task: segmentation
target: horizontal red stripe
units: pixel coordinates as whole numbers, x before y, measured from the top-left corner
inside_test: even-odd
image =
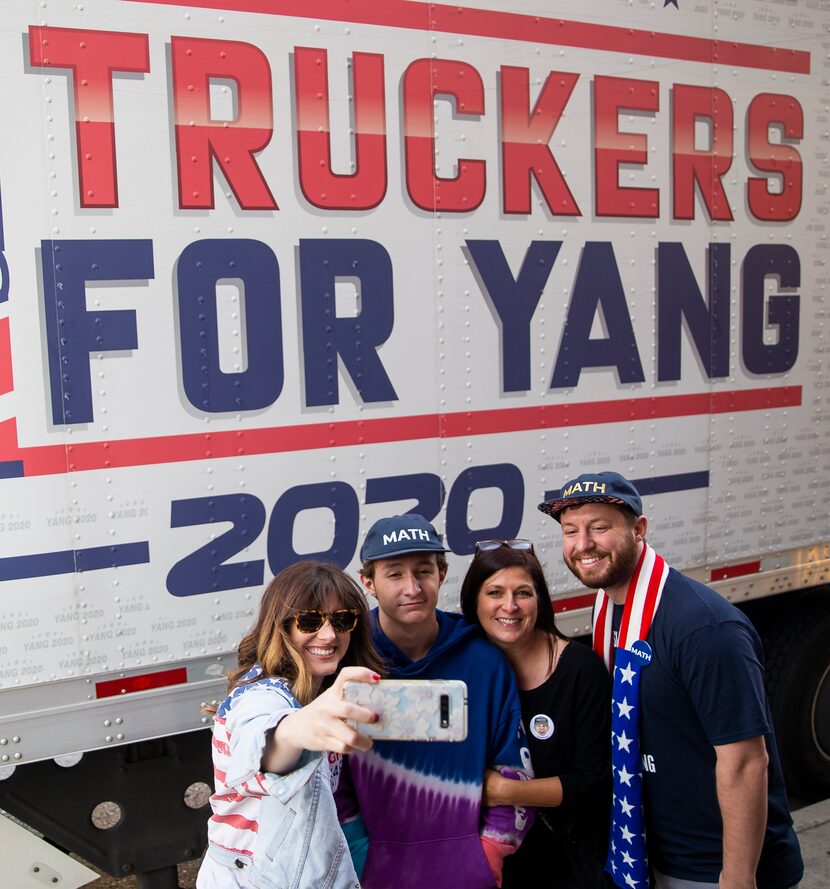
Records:
[[[761,566],[760,559],[752,562],[721,567],[712,570],[710,576],[711,582],[741,577],[760,572]]]
[[[96,698],[102,698],[187,683],[187,672],[186,668],[182,667],[168,670],[99,682],[95,684]]]
[[[402,0],[251,0],[191,0],[183,4],[181,0],[133,0],[140,2],[317,19],[520,41],[688,61],[806,74],[810,73],[810,53],[803,51],[568,20],[497,10]]]
[[[739,412],[800,406],[803,388],[794,386],[684,395],[644,397],[439,414],[418,415],[240,430],[21,448],[17,443],[16,419],[0,422],[0,461],[23,461],[26,476],[236,457],[395,442],[598,425],[685,416]]]
[[[219,843],[215,844],[226,851],[236,854],[239,854],[248,856],[252,856],[253,854],[252,850],[240,849],[223,845]]]
[[[254,833],[258,833],[258,822],[245,818],[241,815],[235,814],[224,815],[214,814],[211,819],[212,821],[228,825],[239,830],[247,830]]]
[[[553,608],[555,613],[559,613],[573,611],[579,609],[593,607],[596,597],[596,592],[586,594],[567,597],[553,601]]]
[[[240,802],[250,798],[244,796],[233,790],[223,794],[214,794],[212,798],[217,802]]]

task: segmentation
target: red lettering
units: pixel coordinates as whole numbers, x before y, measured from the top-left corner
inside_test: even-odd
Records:
[[[619,115],[622,110],[655,112],[659,110],[658,82],[598,76],[594,80],[595,207],[597,216],[611,216],[657,218],[659,214],[659,189],[619,186],[619,169],[621,164],[646,165],[648,159],[646,135],[619,131]]]
[[[749,177],[747,187],[748,208],[756,219],[768,221],[791,221],[800,213],[802,199],[803,173],[801,156],[795,148],[784,144],[772,143],[769,138],[771,125],[780,125],[783,139],[803,139],[803,109],[797,100],[792,96],[763,93],[756,96],[750,104],[747,116],[747,144],[749,157],[754,167],[763,172],[777,174],[781,187],[780,192],[772,192],[769,187],[772,180],[767,177]]]
[[[503,65],[500,72],[501,98],[501,137],[503,184],[503,206],[505,213],[531,213],[531,179],[535,178],[551,212],[557,215],[581,215],[575,200],[549,147],[549,142],[580,75],[553,71],[549,74],[534,106],[530,109],[529,69]]]
[[[486,166],[484,160],[458,159],[458,171],[454,177],[439,177],[435,170],[435,135],[433,101],[436,96],[449,96],[455,100],[455,112],[457,116],[477,116],[484,113],[484,92],[482,80],[477,70],[467,63],[423,58],[412,62],[405,71],[403,85],[406,181],[409,195],[415,206],[428,211],[470,212],[483,202],[486,188]]]
[[[41,67],[70,69],[73,90],[80,199],[80,207],[118,207],[117,172],[115,141],[112,80],[114,72],[146,72],[150,71],[148,35],[144,34],[30,26],[28,35],[31,65]]]
[[[216,161],[242,209],[279,209],[253,155],[269,143],[273,130],[272,95],[270,67],[264,54],[256,46],[241,42],[177,37],[171,39],[174,116],[180,209],[210,209],[214,207],[212,158]],[[211,118],[210,81],[229,78],[236,86],[236,107],[233,121],[221,121]]]
[[[350,174],[333,173],[331,162],[331,152],[327,55],[326,50],[301,47],[294,47],[295,92],[300,186],[307,200],[315,206],[328,209],[364,210],[377,206],[385,195],[387,184],[384,61],[382,54],[354,53],[352,59],[355,134],[354,139],[355,171]]]
[[[710,220],[731,221],[733,217],[721,179],[731,166],[733,155],[733,111],[730,97],[722,89],[679,84],[673,86],[672,116],[673,146],[673,214],[675,219],[693,219],[695,215],[695,182],[699,187]],[[709,146],[699,150],[695,147],[695,125],[698,120],[708,121],[710,130]]]

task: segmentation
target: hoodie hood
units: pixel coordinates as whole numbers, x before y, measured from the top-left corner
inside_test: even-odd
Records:
[[[431,672],[436,665],[472,637],[477,635],[477,628],[467,623],[460,614],[435,610],[439,626],[438,636],[427,654],[419,661],[412,661],[389,639],[380,627],[379,618],[379,608],[374,608],[370,614],[374,643],[380,655],[394,670],[395,677],[411,679],[417,678],[426,672]]]

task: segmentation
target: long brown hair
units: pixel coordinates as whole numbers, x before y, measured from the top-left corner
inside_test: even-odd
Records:
[[[263,594],[256,622],[238,646],[238,668],[229,676],[229,691],[235,687],[256,662],[262,667],[261,676],[285,678],[290,684],[294,695],[303,706],[314,698],[312,677],[300,652],[296,648],[289,637],[290,623],[296,610],[310,609],[326,610],[327,602],[332,592],[337,600],[337,608],[352,608],[359,611],[358,623],[351,634],[348,648],[339,666],[365,666],[382,675],[382,664],[373,647],[367,602],[359,586],[338,567],[332,564],[303,560],[283,569],[270,581]],[[335,681],[333,675],[324,678],[323,689]]]

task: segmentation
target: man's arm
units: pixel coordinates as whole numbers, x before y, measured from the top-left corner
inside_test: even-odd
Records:
[[[768,757],[764,737],[759,736],[733,743],[715,746],[716,760],[716,788],[723,825],[723,864],[719,882],[721,889],[756,889],[755,875],[762,848],[767,817],[767,779]]]

